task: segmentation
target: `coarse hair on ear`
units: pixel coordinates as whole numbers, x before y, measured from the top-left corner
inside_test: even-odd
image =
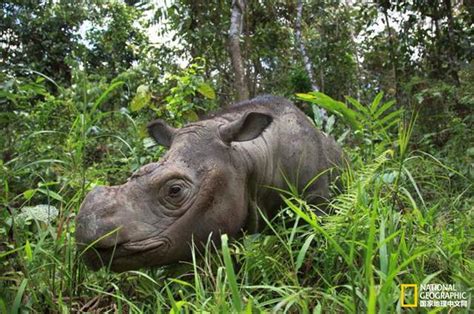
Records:
[[[147,125],[148,133],[158,144],[168,148],[170,147],[173,139],[176,132],[176,129],[168,125],[165,121],[159,119],[151,122]]]
[[[235,141],[237,142],[248,141],[252,140],[260,136],[263,131],[268,127],[273,120],[272,116],[268,114],[259,112],[250,112],[243,115],[239,118],[234,121],[228,123],[219,127],[219,136],[224,142],[228,144]]]

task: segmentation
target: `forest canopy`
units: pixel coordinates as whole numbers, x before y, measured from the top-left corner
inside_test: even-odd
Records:
[[[468,1],[348,1],[328,0],[315,1],[245,0],[212,1],[191,0],[147,1],[134,0],[28,1],[1,1],[0,6],[0,122],[2,133],[0,140],[0,312],[44,311],[215,312],[265,311],[320,312],[330,308],[337,312],[400,312],[400,283],[454,283],[463,289],[473,291],[473,274],[474,86],[474,6]],[[145,130],[148,122],[161,117],[176,128],[197,120],[210,112],[262,94],[282,95],[295,103],[315,125],[343,145],[353,167],[341,176],[346,189],[329,204],[334,214],[319,218],[291,187],[283,195],[287,207],[269,224],[268,232],[229,242],[221,249],[210,246],[204,255],[187,264],[119,274],[89,272],[82,263],[74,241],[74,220],[84,197],[94,186],[122,184],[136,169],[161,157],[166,148],[156,146]]]

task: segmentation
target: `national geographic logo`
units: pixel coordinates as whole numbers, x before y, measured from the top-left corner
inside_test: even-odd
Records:
[[[438,307],[447,307],[451,308],[456,307],[463,308],[468,308],[470,296],[469,292],[465,291],[455,284],[400,284],[400,304],[402,308],[427,307],[425,308]]]
[[[407,307],[405,308],[412,307],[417,307],[418,305],[418,285],[416,284],[401,284],[401,294],[400,299],[401,307]],[[409,295],[414,299],[410,302],[409,300],[407,303],[407,299]],[[411,294],[406,290],[414,290]]]

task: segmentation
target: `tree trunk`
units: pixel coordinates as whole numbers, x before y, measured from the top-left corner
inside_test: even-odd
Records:
[[[316,82],[315,77],[314,79],[313,65],[307,53],[306,48],[304,42],[302,38],[302,34],[301,30],[303,6],[302,0],[297,0],[297,13],[295,27],[295,38],[296,44],[300,52],[304,65],[306,71],[312,87],[313,91],[320,91],[320,89]],[[327,119],[327,113],[323,108],[319,108],[319,111],[324,121],[328,120]]]
[[[454,37],[454,23],[452,9],[451,0],[444,0],[444,4],[445,6],[448,25],[448,33],[447,31],[449,45],[448,50],[448,60],[449,66],[448,66],[450,74],[455,84],[459,86],[460,82],[459,80],[458,69],[459,64],[457,59],[457,55],[456,48],[454,42],[455,42]]]
[[[249,98],[248,86],[240,47],[240,36],[242,32],[242,28],[243,20],[242,16],[245,11],[245,0],[232,0],[231,16],[231,20],[229,32],[229,50],[232,66],[235,74],[234,77],[234,83],[238,102]]]
[[[305,45],[302,39],[301,31],[302,15],[303,5],[302,0],[297,0],[297,14],[295,26],[295,31],[296,43],[299,49],[301,55],[303,59],[304,66],[311,84],[313,91],[319,91],[320,89],[315,80],[313,72],[313,66],[311,61],[308,56]]]
[[[383,9],[384,18],[387,30],[389,43],[389,50],[392,68],[394,78],[395,88],[395,97],[397,105],[401,107],[401,93],[399,79],[398,58],[395,49],[395,44],[389,20],[388,14],[388,10],[385,6]]]

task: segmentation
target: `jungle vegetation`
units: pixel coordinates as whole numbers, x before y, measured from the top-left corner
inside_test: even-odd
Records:
[[[185,0],[154,1],[128,0],[34,1],[8,0],[0,2],[0,313],[44,312],[249,313],[271,312],[308,313],[388,313],[401,312],[400,283],[454,283],[471,293],[474,286],[474,184],[474,95],[473,30],[474,8],[469,1],[436,0],[402,1],[377,1]],[[260,94],[282,95],[294,101],[318,127],[336,138],[343,146],[353,166],[341,176],[345,187],[329,204],[333,214],[316,218],[311,208],[290,185],[282,194],[286,205],[263,233],[232,240],[225,237],[221,249],[209,244],[205,253],[195,252],[193,262],[117,274],[106,270],[91,272],[82,264],[74,239],[74,220],[85,194],[96,185],[120,184],[142,165],[159,159],[165,148],[156,147],[145,131],[147,122],[160,117],[178,127],[196,119],[208,112]],[[417,308],[402,311],[418,312]]]

